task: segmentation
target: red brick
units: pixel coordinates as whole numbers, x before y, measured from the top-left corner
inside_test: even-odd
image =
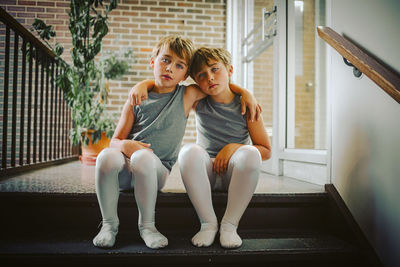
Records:
[[[52,19],[54,20],[46,20],[46,23],[50,25],[64,25],[64,21],[62,20],[56,20]]]
[[[134,5],[138,4],[140,2],[137,0],[124,0],[124,2],[125,4]]]
[[[117,33],[129,33],[129,29],[124,29],[112,28],[112,32]]]
[[[56,5],[58,7],[68,7],[69,8],[70,7],[70,3],[68,2],[57,2]]]
[[[124,16],[130,16],[128,17],[133,16],[137,16],[140,14],[137,12],[127,11],[123,11],[122,14]]]
[[[152,48],[140,48],[140,52],[152,52]]]
[[[40,13],[36,15],[38,16],[36,17],[41,18],[53,18],[56,16],[53,14]]]
[[[4,6],[9,5],[16,5],[16,0],[0,0],[0,5]]]
[[[175,3],[170,1],[160,1],[159,4],[161,6],[175,6]]]
[[[56,25],[55,28],[56,31],[69,31],[69,30],[68,26]]]
[[[23,6],[34,6],[36,5],[36,1],[29,1],[19,0],[18,3],[18,5]]]
[[[46,12],[51,13],[66,13],[64,8],[46,8]]]
[[[158,7],[150,7],[150,11],[161,12],[166,12],[166,8]]]
[[[16,15],[17,17],[28,18],[35,18],[35,14],[33,13],[17,13]],[[12,14],[11,12],[10,14]]]
[[[150,32],[147,30],[132,30],[132,33],[141,34],[147,34]]]
[[[56,18],[59,19],[60,19],[64,20],[68,22],[69,20],[69,16],[65,14],[66,15],[62,14],[56,14]]]
[[[37,2],[37,5],[40,6],[51,6],[51,7],[55,6],[55,3],[51,1],[47,2],[48,1],[44,2],[45,1],[41,2]]]
[[[18,11],[16,12],[21,11],[25,11],[25,7],[15,6],[7,6],[7,11]]]
[[[34,7],[27,7],[27,11],[30,12],[44,12],[45,10],[44,8]]]

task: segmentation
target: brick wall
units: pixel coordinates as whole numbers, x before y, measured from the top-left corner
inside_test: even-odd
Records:
[[[103,40],[103,50],[123,50],[129,48],[133,50],[136,60],[129,74],[124,77],[122,81],[110,81],[110,87],[111,91],[109,96],[108,111],[118,119],[122,106],[126,100],[130,88],[139,81],[148,78],[152,78],[152,72],[149,63],[152,48],[163,35],[178,34],[191,38],[197,46],[206,45],[216,47],[225,47],[226,17],[226,0],[181,0],[159,1],[129,0],[122,0],[116,9],[110,13],[110,24],[109,33]],[[69,0],[38,1],[34,0],[0,0],[0,6],[26,27],[30,27],[35,18],[40,18],[50,25],[54,25],[57,36],[55,40],[65,46],[64,59],[69,61],[69,51],[72,46],[68,25]],[[195,142],[195,124],[193,119],[194,115],[191,113],[183,142]]]

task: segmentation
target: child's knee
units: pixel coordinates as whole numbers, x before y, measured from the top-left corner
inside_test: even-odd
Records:
[[[198,162],[202,157],[204,153],[205,152],[203,148],[196,144],[187,144],[182,147],[182,148],[179,153],[178,160],[179,165],[182,169],[182,167],[190,165],[191,163]]]
[[[97,157],[96,162],[96,169],[104,173],[109,173],[116,170],[121,171],[124,165],[125,161],[123,154],[117,149],[113,148],[106,148],[101,151]]]
[[[234,153],[235,167],[241,170],[249,172],[259,170],[261,167],[262,162],[260,153],[256,147],[248,145],[244,145],[246,146],[242,146]]]
[[[130,159],[131,168],[134,173],[139,173],[137,172],[144,174],[148,173],[149,170],[154,169],[155,169],[156,164],[155,159],[156,161],[155,155],[154,153],[146,149],[141,149],[136,151],[135,151],[132,155]]]

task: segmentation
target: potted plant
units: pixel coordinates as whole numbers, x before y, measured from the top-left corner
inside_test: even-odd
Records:
[[[108,32],[108,27],[107,22],[109,13],[117,7],[117,0],[110,0],[107,6],[103,5],[103,0],[71,0],[69,15],[69,29],[71,33],[72,41],[73,46],[71,50],[72,64],[68,64],[60,58],[65,49],[57,42],[54,49],[47,41],[56,35],[52,26],[48,26],[41,20],[35,19],[32,28],[56,55],[56,59],[59,60],[62,71],[56,78],[57,85],[63,90],[65,98],[72,111],[72,119],[73,125],[70,131],[70,139],[74,145],[81,144],[84,152],[87,146],[92,143],[96,144],[101,140],[101,144],[108,146],[110,140],[102,141],[106,137],[111,138],[115,127],[115,120],[104,113],[109,90],[108,85],[108,79],[118,78],[128,70],[129,66],[124,60],[117,59],[116,54],[106,57],[102,55],[100,60],[95,61],[96,56],[102,51],[102,39]],[[128,56],[133,55],[129,51]],[[90,155],[93,161],[93,155]]]

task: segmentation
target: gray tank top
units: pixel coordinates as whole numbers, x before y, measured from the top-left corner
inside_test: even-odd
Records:
[[[249,134],[247,126],[246,117],[241,114],[241,109],[240,96],[236,95],[231,103],[225,104],[214,102],[209,96],[199,101],[196,107],[196,120],[197,144],[204,148],[209,153],[210,157],[215,157],[224,146],[230,143],[251,144],[251,140]]]
[[[177,85],[176,89],[172,92],[163,94],[155,93],[150,91],[148,94],[148,99],[143,102],[140,106],[135,106],[133,109],[135,121],[128,138],[133,140],[151,144],[150,147],[160,159],[164,166],[170,170],[175,163],[177,159],[186,126],[187,119],[185,115],[184,104],[184,92],[186,87],[182,85]]]

